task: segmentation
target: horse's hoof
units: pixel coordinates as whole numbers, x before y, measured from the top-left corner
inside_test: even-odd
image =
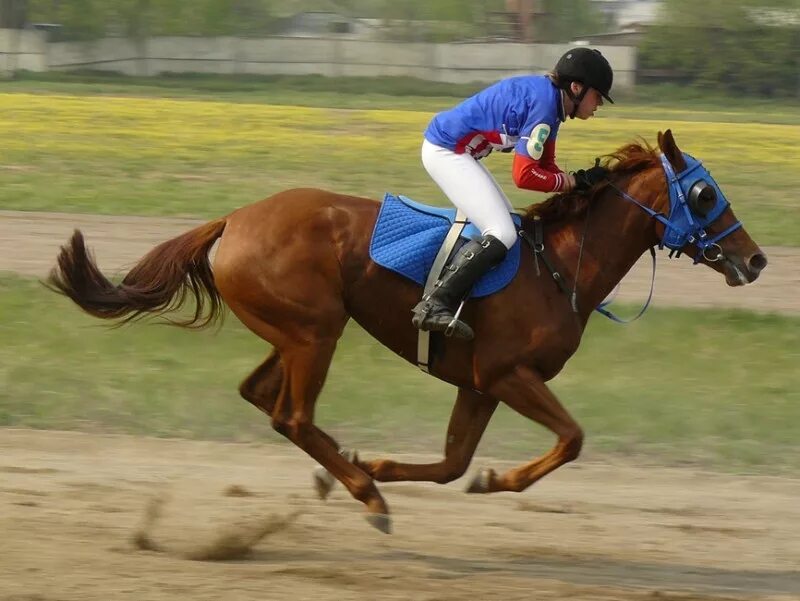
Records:
[[[313,469],[313,483],[319,499],[326,500],[334,486],[336,480],[323,466],[319,465]]]
[[[368,513],[365,514],[365,518],[369,524],[387,535],[392,533],[391,522],[391,518],[388,514]]]
[[[466,493],[489,493],[489,486],[492,476],[492,470],[488,468],[484,468],[476,474],[466,489]]]

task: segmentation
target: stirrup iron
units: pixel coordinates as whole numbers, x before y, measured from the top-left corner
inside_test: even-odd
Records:
[[[458,323],[461,312],[465,304],[466,299],[462,299],[457,309],[454,314],[453,318],[446,328],[444,332],[444,337],[452,337],[455,329]]]

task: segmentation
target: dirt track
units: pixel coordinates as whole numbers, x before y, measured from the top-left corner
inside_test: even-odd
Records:
[[[98,216],[89,215],[0,211],[0,270],[9,270],[28,275],[43,276],[52,267],[59,248],[77,227],[84,232],[89,246],[95,250],[101,268],[112,271],[131,265],[155,245],[201,223],[197,220]],[[655,306],[726,307],[744,308],[761,311],[800,313],[800,248],[766,247],[770,265],[756,284],[742,288],[731,288],[725,285],[722,276],[703,266],[692,266],[690,259],[669,260],[663,252],[659,257],[654,302]],[[649,290],[651,269],[649,256],[645,256],[624,280],[618,300],[643,303]]]
[[[0,601],[111,600],[381,600],[643,600],[800,599],[800,481],[765,477],[733,477],[686,470],[581,463],[565,468],[522,494],[475,496],[460,492],[464,483],[381,485],[394,516],[395,533],[387,537],[366,525],[357,503],[339,487],[326,503],[313,498],[309,476],[312,462],[291,446],[243,445],[22,430],[0,430],[0,526],[3,544],[0,559]],[[251,555],[234,561],[200,562],[184,558],[210,544],[217,529],[254,527],[287,515],[294,509],[302,512],[295,522],[274,531],[255,546]],[[168,492],[163,518],[150,535],[166,552],[141,551],[131,541],[150,498]],[[233,484],[243,488],[236,497],[224,494]],[[503,464],[483,458],[480,462],[503,468]]]
[[[356,503],[339,487],[327,503],[315,499],[310,486],[311,460],[291,446],[242,445],[55,432],[0,429],[0,601],[305,600],[545,600],[621,601],[800,600],[800,479],[739,477],[629,464],[611,465],[581,462],[563,469],[521,494],[478,496],[462,494],[464,479],[451,485],[401,484],[380,486],[394,514],[395,535],[385,536],[367,526]],[[41,276],[47,272],[59,247],[76,226],[84,230],[105,270],[129,264],[159,242],[194,225],[196,221],[0,212],[0,269]],[[722,305],[792,312],[800,310],[800,276],[795,249],[767,249],[772,263],[756,286],[731,291],[713,271],[683,263],[661,261],[656,297],[659,304]],[[217,529],[272,530],[246,557],[224,562],[193,561],[186,558],[211,545]],[[131,542],[150,499],[169,493],[162,518],[150,535],[165,552],[140,550]],[[646,264],[625,282],[624,297],[645,298],[649,274]],[[303,513],[287,526],[279,521],[296,509]],[[224,494],[233,484],[242,487],[239,497]],[[507,466],[483,457],[475,465]]]

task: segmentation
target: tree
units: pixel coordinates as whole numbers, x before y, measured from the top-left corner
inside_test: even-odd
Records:
[[[694,0],[665,0],[661,21],[648,32],[640,51],[640,69],[672,73],[673,80],[740,93],[767,95],[789,95],[797,93],[800,82],[800,27],[796,24],[800,17],[800,12],[794,0],[746,0],[735,3],[724,0],[707,0],[701,3]]]
[[[0,0],[0,29],[20,29],[24,28],[27,22],[27,13],[28,11],[27,0]]]
[[[604,17],[594,6],[590,0],[543,0],[542,8],[544,23],[538,25],[534,24],[537,32],[537,41],[548,42],[567,42],[578,39],[585,35],[604,31],[606,25]]]

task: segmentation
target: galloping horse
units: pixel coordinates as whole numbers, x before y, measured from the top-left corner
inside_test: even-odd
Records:
[[[274,346],[270,356],[240,385],[240,395],[271,417],[273,427],[316,460],[365,505],[367,521],[384,532],[390,532],[389,510],[375,483],[401,480],[449,482],[463,475],[499,401],[554,432],[558,442],[549,452],[502,474],[484,469],[469,486],[469,492],[521,491],[560,466],[578,457],[584,437],[581,429],[546,385],[577,349],[593,308],[597,307],[646,250],[663,243],[722,273],[730,287],[753,282],[768,260],[738,222],[713,179],[693,158],[679,150],[670,131],[657,134],[660,153],[646,144],[632,143],[606,157],[610,179],[589,191],[560,194],[527,209],[520,228],[529,234],[543,223],[543,258],[556,267],[563,284],[539,267],[533,253],[524,253],[517,276],[499,293],[467,301],[463,315],[477,333],[472,342],[436,336],[437,348],[431,373],[459,388],[446,435],[443,460],[430,464],[405,464],[386,459],[363,460],[340,451],[338,443],[314,424],[314,409],[338,340],[350,317],[388,348],[412,363],[416,361],[417,333],[411,323],[411,309],[421,296],[421,286],[373,263],[368,250],[380,203],[316,189],[290,189],[200,226],[152,249],[116,286],[101,274],[77,230],[62,250],[47,283],[90,314],[105,319],[126,320],[176,310],[188,297],[196,300],[194,315],[176,325],[200,328],[217,320],[225,304],[250,330]],[[207,254],[219,238],[213,269]],[[564,292],[564,281],[575,291],[576,304]]]

